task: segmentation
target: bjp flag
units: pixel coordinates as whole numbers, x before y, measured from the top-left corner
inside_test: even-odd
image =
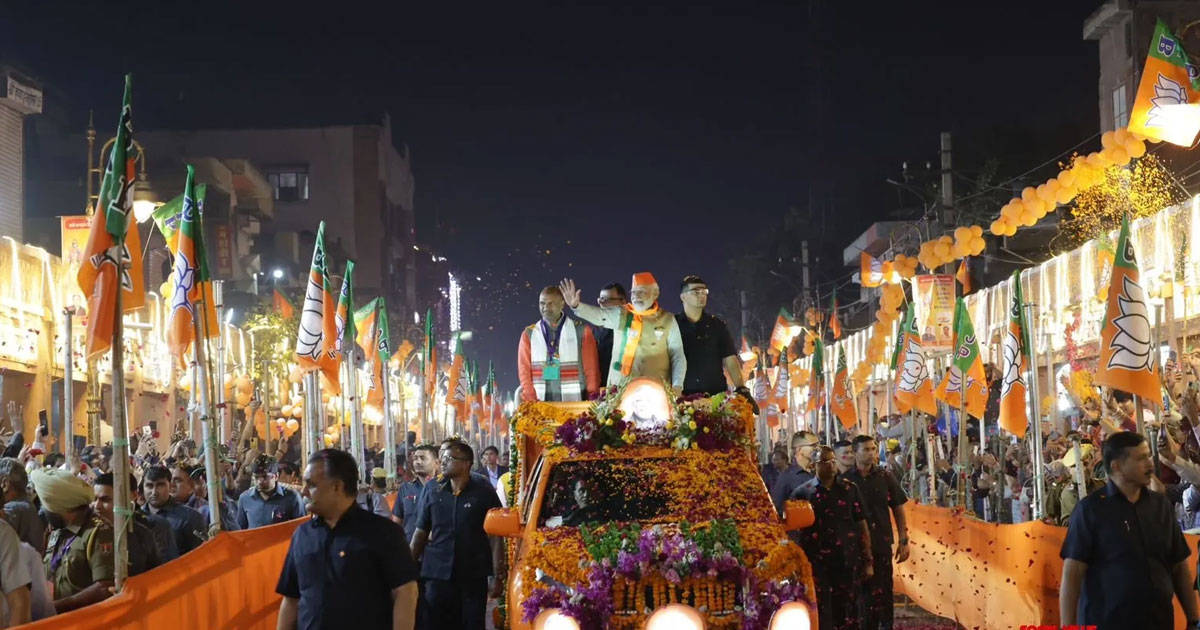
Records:
[[[846,362],[844,354],[839,346],[830,404],[831,411],[840,421],[843,427],[848,430],[855,426],[858,421],[858,417]]]
[[[283,319],[290,319],[294,317],[294,308],[289,299],[276,288],[273,295],[274,308]]]
[[[205,338],[216,336],[219,332],[212,292],[212,284],[207,265],[202,237],[202,226],[199,205],[195,195],[194,168],[188,164],[182,203],[177,224],[175,257],[171,278],[170,309],[167,337],[169,349],[182,365],[186,365],[185,354],[195,340],[197,328]],[[195,320],[198,306],[203,320]]]
[[[1130,114],[1129,131],[1151,138],[1186,147],[1192,146],[1200,129],[1200,73],[1190,62],[1178,39],[1160,18],[1157,23],[1141,77],[1134,105]]]
[[[1160,374],[1153,360],[1150,323],[1135,253],[1131,239],[1129,222],[1127,214],[1123,220],[1114,260],[1108,296],[1107,312],[1102,325],[1098,364],[1094,379],[1096,386],[1108,386],[1141,396],[1146,403],[1160,404],[1161,390]]]
[[[829,326],[835,340],[840,338],[842,335],[842,329],[838,315],[838,304],[836,288],[835,286],[832,295],[830,309],[830,322]]]
[[[819,408],[824,402],[824,376],[823,372],[824,364],[824,344],[822,340],[818,338],[814,342],[814,352],[812,355],[812,361],[809,380],[809,397],[806,411],[813,411]]]
[[[1010,306],[1010,318],[1003,342],[1002,382],[999,406],[999,424],[1005,430],[1019,438],[1023,438],[1026,432],[1028,423],[1027,404],[1027,386],[1025,374],[1028,369],[1029,343],[1023,308],[1023,300],[1019,271],[1014,271],[1011,282],[1012,290],[1012,300]]]
[[[782,354],[790,344],[793,338],[796,328],[793,323],[791,314],[785,308],[781,308],[778,315],[768,343],[769,347],[769,353]]]
[[[338,362],[336,357],[338,336],[336,321],[336,304],[328,272],[324,241],[325,221],[319,224],[314,247],[314,251],[299,324],[296,347],[297,360],[302,369],[309,371],[320,369],[334,393],[340,393]]]
[[[950,367],[946,372],[935,394],[936,398],[941,400],[954,409],[965,408],[967,414],[976,418],[982,418],[986,407],[987,399],[987,391],[986,378],[973,327],[964,301],[959,297],[956,301],[954,321],[954,353]],[[964,403],[962,395],[966,391]]]
[[[425,379],[425,390],[426,396],[431,398],[436,390],[438,367],[436,352],[436,345],[431,310],[427,310],[425,322],[425,352],[423,356],[423,372]]]
[[[904,338],[895,379],[895,391],[894,398],[902,413],[906,413],[914,408],[922,412],[933,416],[937,416],[937,406],[916,323],[913,310],[907,311],[904,323],[899,333]]]
[[[132,187],[135,180],[135,154],[133,150],[131,115],[131,77],[126,75],[122,109],[117,133],[101,184],[82,264],[76,278],[81,291],[87,298],[86,357],[94,358],[109,350],[114,337],[117,291],[120,290],[122,313],[139,310],[145,303],[142,251],[137,223],[127,219],[132,207]]]
[[[378,297],[354,313],[352,332],[357,330],[356,341],[363,350],[365,359],[370,366],[371,376],[366,397],[367,405],[381,408],[383,403],[383,379],[385,367],[391,360],[390,340],[385,307],[383,297]],[[409,343],[405,357],[412,347]]]

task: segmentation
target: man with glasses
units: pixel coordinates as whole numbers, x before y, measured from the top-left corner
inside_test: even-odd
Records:
[[[678,325],[672,315],[658,305],[659,287],[652,274],[644,272],[633,275],[631,303],[622,307],[596,307],[581,302],[581,293],[571,279],[564,279],[560,285],[566,304],[572,308],[577,316],[593,324],[613,330],[613,354],[609,369],[608,384],[613,385],[633,377],[643,377],[670,382],[675,390],[682,390],[687,370],[687,361]]]
[[[285,522],[305,515],[304,505],[298,494],[278,483],[278,464],[274,458],[269,456],[260,456],[255,461],[253,469],[253,486],[241,495],[238,501],[237,520],[241,530]]]
[[[609,367],[612,363],[613,331],[606,327],[589,324],[596,342],[599,368],[600,388],[608,387],[608,379]],[[610,283],[601,289],[597,301],[599,308],[623,308],[628,302],[628,293],[621,283]]]
[[[567,317],[564,312],[564,298],[559,287],[547,286],[539,295],[540,320],[524,329],[519,343],[518,354],[519,377],[522,401],[575,402],[586,400],[589,394],[599,389],[599,365],[597,359],[596,343],[588,326]]]
[[[687,362],[687,370],[683,391],[684,395],[695,394],[715,395],[727,391],[726,373],[735,390],[749,401],[753,399],[742,378],[741,367],[732,338],[724,321],[720,318],[705,312],[709,290],[704,280],[695,274],[684,277],[680,285],[680,296],[684,312],[674,315],[680,331]]]
[[[471,472],[474,454],[470,446],[460,440],[446,440],[441,451],[442,477],[425,487],[418,509],[417,526],[411,545],[413,557],[419,560],[424,584],[424,602],[430,614],[431,628],[450,630],[484,630],[489,577],[495,576],[491,596],[499,596],[507,580],[503,546],[489,539],[483,528],[484,519],[489,509],[502,507],[497,492],[484,478]]]
[[[780,514],[784,514],[784,505],[795,489],[804,484],[814,479],[813,469],[814,459],[818,453],[819,445],[818,437],[810,431],[802,430],[792,435],[791,441],[792,451],[794,459],[793,465],[780,474],[771,490],[771,497],[776,509]]]

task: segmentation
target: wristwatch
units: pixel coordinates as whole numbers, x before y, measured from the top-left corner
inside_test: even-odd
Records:
[[[909,539],[907,537],[903,537],[898,540],[898,544],[902,545],[906,545],[909,543]]]

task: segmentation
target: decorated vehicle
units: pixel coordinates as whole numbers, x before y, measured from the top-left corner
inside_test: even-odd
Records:
[[[622,387],[610,388],[590,403],[524,403],[512,419],[512,481],[506,490],[508,507],[490,511],[484,525],[490,535],[507,537],[510,569],[507,590],[499,615],[501,624],[516,630],[699,630],[806,630],[817,626],[811,567],[802,550],[788,538],[784,529],[800,529],[813,523],[812,508],[804,501],[789,501],[783,522],[775,512],[754,460],[754,415],[748,403],[735,396],[675,398],[661,382],[637,378]]]

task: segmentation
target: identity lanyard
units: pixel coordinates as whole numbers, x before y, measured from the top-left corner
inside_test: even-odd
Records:
[[[541,331],[546,343],[548,359],[558,359],[558,348],[562,331],[567,322],[564,314],[560,319],[559,325],[553,331],[553,336],[551,335],[550,326],[544,319],[539,322]]]

